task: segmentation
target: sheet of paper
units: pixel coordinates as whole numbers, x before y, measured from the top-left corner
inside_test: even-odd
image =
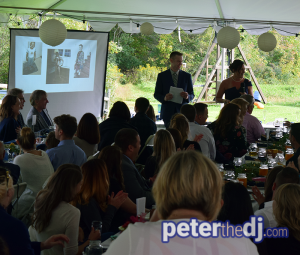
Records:
[[[36,125],[36,115],[32,115],[32,125]]]
[[[174,97],[170,100],[168,101],[174,102],[180,104],[182,104],[183,99],[180,95],[181,92],[184,92],[182,88],[172,87],[171,85],[169,93],[171,93],[173,96]]]
[[[144,197],[136,199],[137,215],[138,216],[142,214],[143,213],[145,213],[146,197]]]

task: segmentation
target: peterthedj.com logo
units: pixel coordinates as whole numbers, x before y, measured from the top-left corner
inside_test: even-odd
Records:
[[[249,221],[244,223],[243,225],[233,225],[228,221],[224,222],[214,221],[215,222],[200,221],[194,218],[190,219],[190,221],[181,221],[177,223],[173,221],[162,221],[162,232],[161,239],[163,243],[168,243],[170,239],[176,236],[176,235],[182,238],[192,237],[195,238],[210,238],[208,237],[216,238],[220,236],[223,238],[239,238],[243,237],[252,238],[255,243],[259,243],[263,241],[264,238],[286,238],[289,236],[289,232],[287,228],[270,228],[264,229],[263,217],[259,216],[251,216]]]

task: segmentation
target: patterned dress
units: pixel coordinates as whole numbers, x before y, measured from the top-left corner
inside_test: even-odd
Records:
[[[228,133],[226,137],[221,137],[221,135],[219,134],[215,134],[214,131],[216,127],[216,121],[211,123],[211,124],[207,126],[211,131],[213,135],[215,140],[216,150],[220,152],[225,158],[229,160],[233,160],[235,156],[236,157],[242,157],[247,152],[248,144],[246,138],[246,129],[242,126],[236,126],[232,127],[231,131]]]

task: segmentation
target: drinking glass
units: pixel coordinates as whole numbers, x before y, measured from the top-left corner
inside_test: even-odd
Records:
[[[284,165],[285,155],[284,157],[283,152],[279,153],[278,152],[276,156],[275,159],[279,165]]]
[[[263,110],[263,114],[264,124],[266,124],[266,114],[267,116],[266,110]]]
[[[240,157],[234,157],[234,158],[233,162],[236,167],[238,167],[242,165],[242,158]]]
[[[100,230],[100,234],[102,231],[102,221],[93,221],[92,223],[92,227],[94,227],[95,232],[96,230]]]
[[[287,148],[285,154],[285,160],[288,161],[294,154],[294,152],[292,148]]]
[[[244,187],[248,188],[247,187],[247,178],[245,173],[239,173],[237,179],[241,182],[243,182]]]
[[[249,155],[252,157],[257,157],[258,153],[257,155],[257,148],[258,148],[256,143],[251,143],[249,147]]]
[[[260,166],[259,171],[259,176],[267,176],[268,172],[268,165],[264,163],[263,162]]]
[[[259,148],[258,153],[258,158],[264,158],[268,155],[267,154],[266,148]]]

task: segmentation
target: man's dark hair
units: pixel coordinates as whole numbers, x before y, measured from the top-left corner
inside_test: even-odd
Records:
[[[180,110],[180,113],[184,115],[188,120],[190,122],[194,122],[195,120],[196,114],[196,110],[194,106],[193,105],[185,104],[184,106],[183,104]]]
[[[58,126],[59,130],[62,130],[67,138],[72,138],[76,132],[77,128],[77,122],[76,118],[70,115],[62,114],[64,115],[58,116],[53,119],[55,124]]]
[[[276,184],[276,190],[280,186],[287,183],[292,183],[299,184],[299,172],[296,170],[290,167],[285,167],[284,169],[279,172],[276,176],[275,182]]]
[[[298,143],[300,144],[300,123],[293,123],[295,124],[291,124],[291,135],[293,135]]]
[[[137,142],[137,136],[139,135],[137,131],[133,129],[128,128],[124,128],[120,130],[119,130],[115,137],[115,140],[114,140],[116,147],[117,145],[120,149],[121,147],[122,152],[125,153],[130,145],[135,146]]]
[[[141,98],[136,99],[135,104],[136,109],[137,107],[138,112],[145,113],[146,113],[149,107],[150,103],[148,99],[143,97],[139,97]]]
[[[203,115],[205,111],[205,110],[208,106],[207,104],[201,103],[196,103],[192,106],[194,106],[196,110],[196,114],[199,115]]]
[[[118,101],[114,103],[110,111],[109,116],[110,117],[116,117],[121,118],[128,122],[130,120],[131,114],[130,116],[130,111],[128,107],[125,103],[121,101]]]
[[[173,51],[170,55],[170,58],[174,58],[176,56],[183,56],[183,53],[181,53],[177,51]]]

